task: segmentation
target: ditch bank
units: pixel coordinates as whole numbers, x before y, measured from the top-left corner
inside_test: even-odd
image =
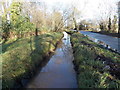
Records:
[[[2,88],[21,88],[27,85],[27,84],[30,80],[37,72],[37,68],[42,68],[49,59],[54,53],[55,49],[56,49],[58,44],[59,44],[61,39],[62,39],[63,35],[62,33],[50,33],[42,35],[41,35],[37,37],[32,37],[20,40],[15,43],[11,44],[12,45],[8,47],[13,49],[7,49],[7,51],[2,54],[3,61],[2,77]],[[23,45],[18,45],[21,44]]]
[[[55,53],[50,59],[48,63],[40,70],[39,71],[34,78],[30,81],[26,87],[27,88],[77,88],[77,84],[76,75],[74,68],[74,66],[72,62],[74,58],[73,59],[73,54],[72,47],[70,41],[70,35],[69,35],[65,32],[63,32],[64,36],[62,40],[61,41],[61,42],[55,51]]]
[[[79,33],[72,33],[71,36],[71,41],[73,49],[74,59],[73,64],[74,62],[76,72],[77,72],[78,87],[81,88],[120,88],[120,55],[118,53],[112,52],[111,51],[104,48],[94,42],[93,42],[83,35]]]

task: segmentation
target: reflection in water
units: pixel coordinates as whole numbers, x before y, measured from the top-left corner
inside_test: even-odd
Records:
[[[56,50],[55,53],[50,60],[46,66],[42,68],[42,69],[34,79],[28,84],[27,88],[77,88],[76,72],[75,74],[73,63],[72,64],[73,58],[72,49],[70,41],[70,36],[65,32],[63,32],[64,36],[61,44]]]

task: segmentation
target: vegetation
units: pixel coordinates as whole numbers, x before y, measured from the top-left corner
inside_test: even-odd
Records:
[[[45,56],[49,56],[49,53],[54,51],[56,47],[57,43],[61,39],[63,35],[61,33],[62,31],[66,31],[67,33],[71,34],[71,40],[73,47],[75,60],[74,63],[76,67],[76,69],[78,73],[78,79],[79,87],[95,87],[108,88],[113,87],[117,88],[120,87],[120,68],[118,63],[120,63],[120,55],[116,53],[101,47],[101,46],[91,41],[86,37],[78,33],[74,34],[76,32],[78,32],[78,30],[93,30],[91,29],[96,30],[96,28],[99,28],[102,32],[113,33],[117,33],[118,26],[117,23],[117,18],[116,14],[112,15],[112,9],[108,8],[110,9],[109,13],[106,12],[108,10],[104,10],[102,11],[106,11],[100,15],[102,15],[100,20],[96,24],[93,20],[92,22],[94,23],[89,22],[89,20],[84,20],[84,15],[82,11],[87,5],[86,0],[82,5],[78,5],[78,6],[74,3],[66,5],[62,7],[61,4],[63,3],[56,3],[56,6],[52,7],[53,8],[48,8],[46,3],[44,2],[36,2],[38,1],[32,2],[28,1],[26,4],[25,0],[22,0],[23,2],[16,0],[11,0],[10,2],[8,1],[4,2],[0,2],[0,6],[1,10],[0,15],[1,22],[0,23],[0,30],[1,36],[0,41],[0,45],[2,48],[2,52],[1,50],[0,55],[2,58],[2,74],[0,78],[2,78],[3,88],[8,88],[16,86],[20,83],[22,83],[22,79],[28,78],[28,79],[33,75],[35,70],[44,59]],[[65,30],[65,28],[71,29],[75,29],[75,30],[68,31],[70,30]],[[102,16],[106,16],[106,18],[103,18]],[[81,10],[77,7],[80,6]]]
[[[109,18],[106,20],[101,20],[98,22],[94,22],[94,23],[90,21],[83,20],[78,24],[79,30],[90,30],[95,32],[108,33],[109,34],[110,33],[114,33],[112,34],[117,33],[118,33],[118,26],[117,17],[118,16],[114,15],[113,19]]]
[[[26,3],[24,2],[19,2],[15,0],[12,0],[10,4],[10,2],[0,2],[0,4],[2,7],[2,13],[0,13],[1,21],[2,21],[0,29],[1,34],[2,38],[0,39],[2,50],[2,52],[0,52],[0,56],[2,57],[2,76],[0,76],[1,77],[2,77],[3,88],[5,88],[14,87],[16,84],[21,82],[22,78],[25,78],[31,76],[34,72],[35,68],[40,64],[44,57],[49,55],[50,52],[53,52],[56,47],[57,42],[62,38],[62,34],[59,32],[62,31],[63,23],[61,22],[63,22],[61,13],[59,13],[59,11],[54,12],[51,14],[47,14],[46,10],[45,12],[45,7],[46,6],[42,3],[37,3],[31,2]],[[41,9],[40,6],[39,4],[42,4],[40,5],[45,6]],[[56,25],[60,24],[59,27]],[[54,18],[56,19],[52,20],[54,16]],[[52,15],[53,17],[50,16]],[[54,22],[54,26],[53,24]]]
[[[44,60],[43,57],[48,56],[50,52],[53,52],[56,47],[57,42],[62,38],[62,34],[60,33],[47,33],[49,34],[44,34],[37,37],[35,36],[30,37],[26,38],[18,39],[19,40],[14,40],[7,42],[3,44],[3,53],[1,55],[3,60],[2,61],[3,68],[2,71],[2,78],[3,88],[8,88],[12,87],[18,83],[18,81],[22,80],[22,78],[26,78],[30,76],[34,73],[34,71],[43,60]]]
[[[10,2],[0,2],[0,4],[2,8],[0,15],[2,23],[1,24],[0,30],[2,38],[0,39],[2,50],[2,52],[0,52],[0,56],[2,57],[2,76],[0,76],[2,78],[2,82],[3,88],[8,88],[16,86],[20,83],[22,79],[27,78],[33,74],[35,69],[42,61],[45,56],[49,55],[49,52],[53,52],[56,47],[57,42],[62,38],[62,34],[61,33],[64,29],[66,20],[71,19],[69,18],[73,19],[73,15],[74,9],[72,13],[71,12],[67,13],[70,10],[64,10],[64,13],[61,13],[60,10],[59,10],[55,8],[52,9],[54,10],[49,13],[45,4],[46,3],[41,2],[35,3],[37,2],[19,2],[16,0],[12,0],[10,4]],[[75,14],[74,17],[74,22],[76,21],[75,18]]]
[[[118,10],[116,8],[120,9],[117,7],[120,5],[116,4],[119,2],[108,4],[109,2],[106,0],[104,0],[102,4],[101,2],[101,5],[98,5],[98,11],[96,12],[96,16],[99,12],[99,18],[94,20],[92,18],[91,20],[85,19],[81,20],[78,24],[79,30],[89,30],[89,29],[95,32],[99,32],[103,34],[109,33],[107,34],[109,35],[114,34],[118,34],[119,29],[117,28],[119,28],[118,25],[119,18],[118,14]],[[104,8],[103,10],[99,8],[102,8],[103,6]],[[115,6],[112,6],[113,5]]]
[[[0,28],[0,32],[2,32],[2,38],[1,43],[3,43],[10,39],[18,38],[29,37],[27,36],[32,36],[36,35],[36,36],[46,32],[57,32],[62,31],[64,24],[63,17],[61,13],[59,11],[55,10],[51,13],[47,14],[49,13],[44,9],[46,9],[46,5],[45,5],[41,2],[42,3],[26,2],[28,3],[20,2],[16,2],[16,0],[13,0],[11,4],[8,3],[10,2],[4,2],[0,3],[0,4],[3,8],[1,16],[2,20],[2,28]],[[39,6],[41,5],[42,7]]]
[[[75,33],[71,35],[71,41],[73,48],[74,56],[74,60],[75,68],[78,74],[77,76],[78,80],[78,84],[79,88],[120,88],[120,79],[119,75],[120,71],[119,70],[120,68],[118,63],[120,63],[120,55],[118,54],[105,49],[99,45],[93,42],[86,37],[79,33]]]
[[[115,14],[112,20],[109,16],[108,20],[104,21],[101,20],[99,23],[99,27],[101,31],[101,32],[114,33],[118,33],[118,29],[117,16]]]

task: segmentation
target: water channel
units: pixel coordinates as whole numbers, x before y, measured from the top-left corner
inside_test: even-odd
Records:
[[[74,70],[74,66],[72,62],[74,58],[73,59],[73,54],[72,47],[70,41],[70,36],[65,32],[63,32],[64,36],[62,40],[62,42],[57,48],[54,55],[53,55],[49,61],[46,65],[46,66],[43,67],[42,70],[40,70],[38,74],[33,78],[27,86],[27,88],[75,88],[79,87],[77,85],[76,74]]]

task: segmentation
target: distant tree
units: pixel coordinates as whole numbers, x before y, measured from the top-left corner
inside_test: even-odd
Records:
[[[75,25],[75,29],[78,30],[78,28],[79,28],[77,24],[77,20],[78,20],[80,16],[78,15],[80,15],[80,11],[74,6],[72,8],[72,15],[71,16],[73,20],[73,24]]]
[[[118,31],[117,34],[118,32],[118,36],[120,39],[120,0],[118,3]],[[120,46],[119,48],[120,44],[120,40],[119,38],[118,40],[118,48],[120,51]]]
[[[33,24],[34,24],[36,28],[35,29],[35,35],[37,36],[39,32],[39,29],[43,30],[42,29],[44,30],[47,26],[46,24],[47,20],[48,16],[47,18],[46,9],[45,11],[46,6],[44,4],[44,7],[41,3],[30,2],[32,3],[29,4],[29,8],[27,8],[26,12],[28,9],[29,12],[28,13],[30,14],[31,18],[32,19],[30,19]],[[43,7],[44,9],[43,11],[42,9]],[[40,6],[42,5],[42,8]]]
[[[58,31],[64,26],[62,14],[61,13],[57,11],[53,11],[53,19],[54,31]]]
[[[103,31],[105,30],[105,25],[102,21],[101,23],[100,21],[99,26],[102,32]]]
[[[114,17],[112,21],[112,28],[111,29],[113,30],[110,30],[114,33],[118,33],[117,27],[118,29],[117,17],[115,14]]]
[[[111,32],[111,24],[112,26],[111,22],[111,18],[109,16],[108,27],[109,32]]]
[[[8,8],[8,2],[1,2],[2,10],[2,11],[1,15],[2,13],[1,17],[2,23],[1,21],[2,25],[1,31],[2,33],[2,37],[6,42],[9,37],[11,25],[8,17],[9,17]]]
[[[79,24],[79,29],[82,30],[89,30],[91,28],[92,24],[93,23],[88,22],[90,21],[82,20]]]
[[[23,10],[24,12],[22,5],[23,7],[23,3],[21,2],[17,2],[14,0],[13,0],[11,4],[10,4],[7,2],[3,2],[2,5],[3,9],[2,10],[2,30],[3,34],[2,35],[3,39],[5,39],[5,41],[9,38],[13,38],[15,37],[20,38],[24,36],[24,34],[31,30],[33,27],[34,29],[34,25],[30,22],[30,18],[27,16],[29,15],[23,14]],[[7,5],[9,6],[6,6]]]
[[[115,7],[112,6],[112,4],[105,4],[109,1],[104,0],[106,1],[103,1],[103,4],[101,4],[97,7],[101,10],[99,10],[100,14],[100,19],[98,21],[99,24],[101,28],[99,28],[103,31],[111,33],[112,31],[113,33],[113,28],[114,24],[113,26],[114,21],[113,23],[114,15],[116,15],[115,11],[116,13],[115,9],[116,11]],[[104,10],[99,8],[104,7]],[[102,29],[102,27],[103,27],[103,28]]]
[[[27,15],[23,14],[23,10],[24,12],[22,5],[23,7],[23,3],[19,2],[12,2],[12,3],[10,7],[10,13],[11,11],[10,15],[11,13],[10,18],[10,22],[12,26],[11,30],[12,28],[12,31],[16,32],[18,38],[23,37],[25,33],[26,31],[26,33],[31,30],[34,26],[30,21],[30,19],[29,15]],[[28,14],[27,12],[26,14]]]

